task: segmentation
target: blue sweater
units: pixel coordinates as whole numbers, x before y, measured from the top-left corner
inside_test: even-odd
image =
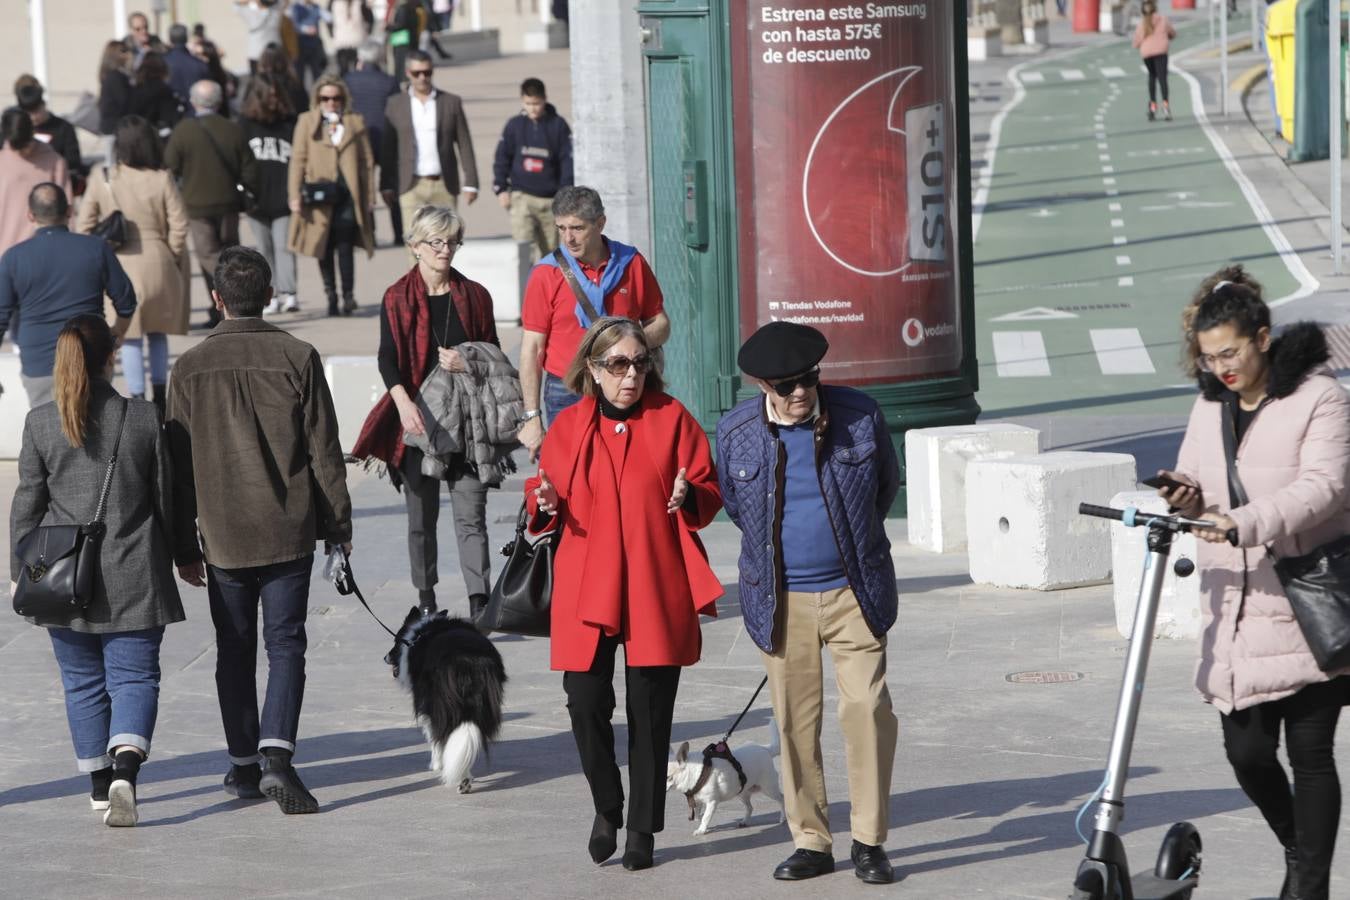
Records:
[[[558,114],[552,104],[547,104],[543,116],[537,122],[522,112],[507,121],[495,153],[493,186],[494,194],[514,189],[536,197],[552,198],[561,187],[574,185],[571,130],[565,119]]]
[[[20,349],[22,375],[32,378],[52,376],[57,338],[65,322],[78,314],[104,315],[104,295],[108,294],[119,317],[130,318],[137,304],[133,286],[111,248],[101,238],[71,233],[65,225],[39,228],[33,237],[12,247],[0,257],[0,342],[4,337],[12,319],[21,316],[14,341]]]
[[[848,586],[848,579],[824,500],[815,461],[814,420],[801,425],[779,426],[778,433],[785,451],[783,522],[781,532],[782,557],[788,591],[819,592]]]

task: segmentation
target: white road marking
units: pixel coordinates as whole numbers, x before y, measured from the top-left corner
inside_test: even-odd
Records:
[[[1110,162],[1111,156],[1107,153],[1102,153],[1098,155],[1099,161],[1106,162]]]
[[[1085,75],[1083,71],[1079,69],[1063,69],[1059,72],[1064,81],[1080,81],[1085,79]]]
[[[1117,280],[1117,285],[1121,287],[1130,287],[1134,285],[1134,280],[1132,276],[1122,276]]]
[[[1115,170],[1113,166],[1107,165],[1101,166],[1103,173],[1109,174],[1114,173]]]
[[[1109,189],[1104,192],[1108,196],[1119,196],[1119,190],[1115,189]]]
[[[1042,334],[1038,331],[1020,331],[1016,332],[993,332],[992,338],[997,374],[1003,377],[1030,377],[1047,376],[1051,374]]]
[[[1043,73],[1036,71],[1031,71],[1021,74],[1020,81],[1024,84],[1039,84],[1044,82],[1045,78]]]
[[[1103,67],[1101,70],[1101,74],[1107,78],[1123,78],[1126,74],[1122,68],[1118,67]]]
[[[1099,150],[1107,150],[1109,145],[1105,142],[1098,142],[1097,146]]]
[[[1054,309],[1047,307],[1033,307],[989,319],[990,322],[1060,319],[1071,319],[1078,318],[1078,314],[1067,311]]]
[[[1108,206],[1109,211],[1114,212],[1120,212],[1122,208],[1120,203],[1116,202],[1111,202]]]
[[[1129,256],[1125,255],[1117,255],[1115,259],[1117,265],[1123,266],[1127,266],[1131,265],[1131,260]]]
[[[1115,185],[1117,180],[1113,177],[1104,177],[1102,180],[1104,185]]]
[[[1090,329],[1090,335],[1102,374],[1106,375],[1121,374],[1152,374],[1156,371],[1137,328],[1117,328],[1113,329]]]
[[[1113,218],[1110,222],[1111,228],[1124,228],[1124,220],[1120,218]]]
[[[1113,245],[1117,246],[1124,245],[1128,243],[1128,237],[1121,235],[1113,237]]]

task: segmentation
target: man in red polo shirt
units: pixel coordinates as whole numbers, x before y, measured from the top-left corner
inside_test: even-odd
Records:
[[[543,438],[542,410],[550,421],[580,398],[561,383],[594,316],[622,316],[641,322],[651,347],[660,347],[670,335],[670,323],[663,309],[663,297],[652,270],[635,248],[602,236],[606,220],[600,195],[590,187],[571,186],[560,189],[553,199],[552,210],[561,241],[557,253],[545,255],[532,270],[524,295],[522,315],[523,334],[519,373],[526,407],[519,439],[535,458]],[[565,265],[577,276],[575,290],[566,275]],[[576,290],[583,291],[588,303],[581,303]]]

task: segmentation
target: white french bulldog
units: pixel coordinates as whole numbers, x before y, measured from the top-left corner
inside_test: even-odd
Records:
[[[702,817],[693,835],[705,835],[718,804],[739,798],[744,807],[744,815],[738,823],[738,827],[748,826],[752,813],[751,794],[762,793],[779,805],[779,825],[785,821],[785,816],[779,778],[774,762],[781,749],[777,726],[771,722],[772,741],[769,747],[749,743],[732,751],[746,778],[744,789],[733,766],[724,759],[714,757],[708,778],[693,796],[694,803],[702,806]],[[686,795],[695,788],[703,771],[703,757],[700,752],[690,759],[690,744],[686,741],[676,750],[674,759],[668,762],[667,777],[667,791],[676,790]]]

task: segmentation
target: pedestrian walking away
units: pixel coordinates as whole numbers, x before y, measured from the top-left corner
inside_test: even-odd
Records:
[[[71,211],[65,192],[57,185],[45,182],[32,189],[27,202],[29,221],[37,230],[30,239],[12,247],[0,257],[0,342],[13,319],[23,319],[16,341],[20,356],[21,379],[33,408],[52,400],[54,360],[58,337],[65,323],[78,314],[103,315],[105,295],[111,298],[116,315],[114,334],[119,341],[129,328],[138,303],[133,286],[110,246],[101,238],[71,233],[67,225]]]
[[[463,222],[448,207],[424,207],[414,216],[409,242],[415,262],[412,269],[386,291],[381,310],[379,368],[388,392],[369,414],[352,452],[355,458],[379,461],[406,498],[411,576],[422,610],[429,613],[437,610],[438,554],[437,526],[442,482],[449,487],[461,570],[464,576],[470,617],[476,617],[485,605],[491,585],[486,513],[487,488],[500,486],[515,441],[482,450],[474,433],[473,420],[509,420],[508,430],[513,432],[520,413],[518,379],[501,351],[489,292],[451,266],[463,238]],[[477,391],[464,403],[453,403],[445,421],[433,418],[427,396],[435,375],[469,372],[469,352],[480,362],[474,369],[487,370],[485,355],[497,360],[496,370],[507,383],[502,391],[493,389],[493,377],[484,377],[487,400]],[[459,450],[442,459],[427,454],[429,431],[459,436]]]
[[[167,139],[175,126],[183,117],[185,110],[184,104],[179,100],[169,82],[170,72],[163,55],[153,52],[146,54],[135,74],[129,106],[130,114],[140,116],[151,123],[162,138]],[[219,112],[219,106],[213,111]]]
[[[249,150],[256,162],[258,174],[258,187],[254,206],[246,212],[244,221],[254,241],[272,269],[274,293],[264,312],[270,314],[298,311],[296,258],[289,248],[290,210],[288,200],[288,183],[293,138],[297,116],[288,96],[270,74],[260,72],[254,76],[239,118]]]
[[[383,47],[377,41],[367,40],[356,51],[357,59],[355,67],[341,76],[348,88],[352,110],[361,115],[365,122],[370,145],[377,157],[376,162],[380,162],[379,155],[383,146],[383,132],[386,124],[385,111],[389,98],[399,93],[398,80],[380,69],[380,61],[383,57]],[[381,190],[381,195],[389,212],[393,234],[393,244],[401,246],[404,242],[404,228],[400,205],[393,193]]]
[[[583,399],[561,413],[544,439],[538,472],[525,482],[526,514],[533,534],[563,529],[554,564],[551,609],[551,667],[562,672],[572,730],[595,810],[587,850],[595,863],[604,863],[617,849],[617,829],[627,826],[623,867],[635,871],[653,866],[654,834],[664,829],[665,777],[674,706],[682,667],[693,665],[701,655],[700,615],[716,616],[716,599],[724,593],[697,535],[722,506],[707,436],[692,415],[666,392],[643,327],[627,317],[603,317],[585,332],[566,374],[566,387]],[[613,726],[615,657],[621,644],[624,651],[629,775],[627,806],[615,755]]]
[[[230,763],[224,782],[226,792],[242,799],[272,798],[286,814],[318,812],[318,804],[293,766],[305,680],[306,617],[315,544],[319,539],[351,550],[352,520],[336,414],[317,350],[260,319],[271,292],[271,274],[264,258],[254,249],[235,247],[221,252],[212,295],[224,318],[206,339],[182,355],[171,379],[166,428],[173,462],[174,556],[181,579],[196,587],[206,586],[216,637],[216,685]],[[260,715],[256,685],[257,621],[260,606],[268,668],[265,696]]]
[[[189,270],[187,249],[188,215],[172,176],[164,166],[162,145],[151,124],[139,117],[127,116],[119,124],[115,146],[115,166],[98,168],[77,217],[77,230],[86,234],[112,213],[120,211],[127,224],[127,240],[115,252],[133,286],[137,300],[137,308],[121,345],[120,356],[128,393],[138,399],[150,398],[164,415],[169,365],[168,335],[184,335],[189,331]],[[147,355],[151,390],[145,389]]]
[[[182,121],[173,131],[165,150],[165,164],[179,179],[182,196],[189,215],[189,228],[194,250],[208,293],[214,290],[214,275],[220,252],[238,244],[238,226],[241,207],[240,185],[256,193],[258,182],[257,164],[239,125],[217,114],[222,99],[220,86],[213,81],[203,80],[193,85],[190,96],[195,116]],[[214,327],[221,320],[215,304],[208,304],[206,327]]]
[[[552,200],[560,188],[574,184],[571,131],[569,125],[547,101],[544,83],[536,78],[527,78],[521,85],[522,112],[507,121],[495,153],[493,190],[501,206],[510,212],[513,239],[532,244],[532,262],[557,248],[558,238],[552,211]]]
[[[1169,100],[1168,79],[1168,53],[1171,41],[1176,35],[1175,29],[1167,18],[1158,12],[1155,0],[1144,0],[1141,7],[1141,17],[1135,29],[1132,41],[1134,47],[1138,49],[1148,73],[1148,88],[1149,96],[1148,121],[1154,121],[1157,111],[1157,92],[1161,89],[1164,118],[1170,121],[1172,117]]]
[[[236,10],[243,21],[247,30],[246,56],[249,62],[249,72],[253,75],[259,68],[259,60],[264,50],[270,45],[282,46],[281,28],[284,17],[284,7],[276,0],[235,0]]]
[[[581,399],[563,383],[582,337],[597,316],[622,316],[641,322],[652,351],[658,350],[669,337],[670,323],[663,309],[663,296],[649,265],[635,248],[602,235],[606,222],[600,195],[590,187],[576,186],[560,189],[551,206],[562,243],[555,253],[544,256],[531,271],[523,299],[520,373],[526,408],[519,440],[535,456],[544,434],[540,404],[550,423],[566,408]]]
[[[43,86],[36,79],[29,76],[21,76],[22,84],[16,83],[15,95],[18,107],[29,115],[36,139],[45,143],[65,160],[72,187],[72,197],[83,194],[89,169],[83,162],[77,134],[73,125],[68,121],[51,113],[46,104]]]
[[[22,109],[10,108],[0,114],[0,139],[4,140],[0,152],[0,254],[32,236],[33,224],[28,212],[28,202],[32,190],[41,183],[56,183],[69,198],[71,190],[69,171],[63,158],[36,137],[31,118]]]
[[[1330,368],[1326,337],[1317,325],[1306,322],[1289,325],[1279,337],[1272,337],[1270,313],[1257,283],[1239,265],[1207,278],[1182,321],[1189,373],[1197,378],[1201,393],[1193,406],[1174,472],[1162,472],[1185,486],[1159,491],[1180,514],[1214,521],[1217,531],[1198,531],[1202,630],[1196,684],[1203,699],[1218,709],[1226,754],[1239,783],[1282,845],[1286,876],[1279,897],[1320,900],[1331,897],[1330,874],[1343,800],[1332,747],[1341,708],[1350,702],[1350,670],[1323,671],[1318,666],[1275,569],[1276,559],[1307,554],[1350,533],[1350,401]],[[1294,786],[1277,757],[1282,725]],[[1237,547],[1221,540],[1229,528],[1237,529]]]
[[[886,680],[887,634],[897,617],[898,595],[885,518],[900,485],[898,460],[877,402],[858,390],[820,383],[820,363],[829,348],[825,336],[810,326],[777,320],[761,327],[739,349],[738,367],[761,392],[728,412],[717,424],[718,470],[726,512],[742,533],[740,599],[746,630],[762,653],[782,745],[782,793],[795,851],[772,872],[780,880],[802,880],[835,871],[820,742],[823,709],[822,646],[830,651],[839,695],[838,715],[845,742],[853,842],[850,854],[856,876],[870,885],[890,883],[894,875],[885,851],[897,724]]]
[[[133,56],[124,42],[113,40],[106,43],[100,62],[98,76],[100,86],[98,99],[100,143],[105,162],[112,162],[112,146],[118,121],[129,112],[132,87],[131,76]]]
[[[479,190],[476,160],[463,103],[459,96],[436,89],[432,84],[433,68],[430,56],[420,50],[407,53],[406,75],[409,81],[408,93],[392,96],[387,100],[381,152],[381,188],[387,203],[399,202],[404,222],[410,222],[415,210],[424,205],[457,206],[461,189],[470,205],[476,200]],[[459,171],[461,164],[463,169],[462,187]]]
[[[372,180],[373,161],[363,119],[351,109],[346,84],[336,76],[326,75],[317,80],[314,91],[314,108],[299,117],[292,140],[292,154],[288,175],[288,202],[291,213],[288,246],[294,254],[318,258],[329,316],[350,315],[358,306],[354,293],[354,248],[358,243],[370,258],[374,250],[373,226],[374,196]],[[342,306],[338,305],[338,270],[341,278]]]
[[[212,78],[212,74],[207,63],[195,56],[189,49],[189,32],[187,27],[180,23],[176,23],[169,28],[169,38],[170,48],[163,58],[169,70],[168,82],[180,105],[185,109],[190,101],[190,89],[197,81]]]
[[[89,804],[109,826],[133,826],[138,822],[137,777],[149,753],[157,716],[160,678],[160,646],[165,626],[185,619],[172,568],[170,463],[158,415],[151,403],[121,397],[109,383],[116,337],[101,316],[84,314],[66,321],[56,341],[54,401],[29,411],[24,423],[16,489],[11,507],[11,596],[17,581],[29,577],[18,555],[17,544],[38,526],[89,524],[102,512],[103,535],[88,606],[65,614],[27,618],[30,623],[47,628],[60,671],[77,770],[90,776]]]

